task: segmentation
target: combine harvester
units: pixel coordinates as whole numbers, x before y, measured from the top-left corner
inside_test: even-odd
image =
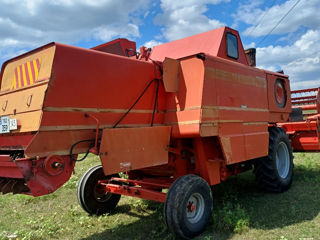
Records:
[[[244,51],[238,31],[224,27],[207,32],[157,46],[152,49],[142,47],[137,54],[135,42],[120,39],[89,49],[51,43],[10,60],[3,64],[1,74],[0,110],[1,114],[0,137],[0,192],[38,196],[52,193],[69,180],[79,153],[94,153],[100,157],[102,165],[88,169],[79,182],[77,192],[80,205],[90,214],[100,215],[113,210],[123,195],[164,202],[164,219],[169,229],[179,237],[189,239],[201,233],[205,228],[212,214],[213,204],[210,186],[218,184],[231,176],[254,168],[257,180],[263,189],[274,192],[282,192],[288,189],[292,183],[293,161],[292,151],[319,151],[319,94],[308,96],[302,90],[302,95],[291,99],[289,80],[287,75],[255,68],[255,48]],[[316,114],[303,116],[302,110],[316,109]],[[128,178],[119,178],[120,171],[126,173]],[[161,191],[168,188],[167,194]]]

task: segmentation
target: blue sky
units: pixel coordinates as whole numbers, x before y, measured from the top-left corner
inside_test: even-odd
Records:
[[[145,45],[149,47],[226,25],[239,31],[245,48],[250,47],[257,47],[257,67],[275,71],[281,69],[290,76],[292,89],[295,89],[320,86],[320,0],[271,0],[267,1],[257,0],[236,1],[232,0],[186,0],[182,1],[164,0],[95,0],[0,0],[0,65],[6,60],[47,43],[54,41],[88,48],[116,38],[123,37],[136,41],[138,46]],[[292,7],[290,12],[272,32],[268,34],[279,22]]]

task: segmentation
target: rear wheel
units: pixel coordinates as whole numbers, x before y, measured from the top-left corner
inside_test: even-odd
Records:
[[[260,186],[264,189],[268,191],[275,192],[282,192],[290,188],[292,182],[293,170],[293,159],[292,150],[289,139],[284,130],[280,128],[276,127],[269,127],[269,152],[267,157],[261,158],[255,162],[255,174]]]
[[[178,236],[184,239],[190,239],[199,234],[202,233],[207,225],[212,213],[213,205],[213,200],[210,187],[204,179],[195,175],[186,175],[177,179],[171,186],[167,194],[164,209],[164,216],[166,224],[171,231]]]
[[[110,176],[105,176],[101,165],[95,166],[90,169],[83,175],[79,181],[77,189],[77,193],[78,201],[80,205],[84,210],[90,214],[95,215],[101,215],[111,211],[115,208],[118,203],[120,199],[121,195],[115,194],[110,193],[105,191],[104,187],[98,184],[98,181],[109,179],[112,177],[118,177],[118,175]]]

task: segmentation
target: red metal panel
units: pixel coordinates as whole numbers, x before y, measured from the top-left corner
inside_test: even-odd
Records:
[[[219,146],[216,138],[195,138],[194,141],[195,159],[196,169],[202,178],[203,177],[210,185],[215,185],[220,183],[220,170],[223,157],[221,153],[221,150]]]
[[[292,135],[292,137],[290,138],[292,142],[292,146],[294,151],[309,152],[316,151],[320,151],[320,146],[319,139],[318,135],[316,131],[303,131],[305,132],[300,132],[297,134]]]
[[[67,155],[70,153],[70,149],[73,144],[80,140],[95,139],[95,129],[89,130],[76,130],[72,131],[68,130],[64,131],[59,130],[53,131],[42,131],[38,132],[29,145],[26,149],[25,152],[26,157],[34,157],[38,156],[43,157],[54,154],[57,155]],[[78,145],[74,148],[73,154],[82,153],[87,151],[89,146],[90,146],[90,142],[86,142]]]
[[[178,90],[179,79],[180,63],[179,61],[174,59],[168,58],[166,57],[163,63],[163,81],[166,93],[167,92],[177,92]]]
[[[181,124],[177,124],[172,126],[172,137],[177,138],[188,138],[199,137],[200,131],[200,126],[197,122],[196,124],[187,124],[185,125]]]
[[[225,30],[225,28],[219,28],[200,34],[178,40],[163,44],[153,47],[150,58],[154,60],[160,61],[164,61],[165,57],[169,57],[174,59],[178,59],[184,57],[200,53],[207,53],[213,56],[217,56],[218,52]]]
[[[107,192],[110,192],[116,194],[124,195],[146,199],[164,203],[166,199],[166,194],[161,192],[160,192],[139,187],[137,187],[125,186],[113,184],[105,184],[105,188]]]
[[[200,111],[202,99],[203,79],[204,72],[204,68],[203,61],[194,56],[180,61],[181,70],[179,79],[178,92],[176,93],[169,93],[166,95],[167,109],[168,109],[165,114],[165,124],[170,125],[174,125],[173,132],[174,136],[177,137],[179,136],[184,137],[199,136],[200,132]]]
[[[163,165],[168,163],[168,150],[170,138],[171,127],[162,126],[161,127],[129,128],[106,129],[103,131],[100,149],[100,156],[105,174],[110,175],[116,173],[147,167]]]
[[[8,135],[7,136],[3,135],[0,137],[0,143],[1,149],[6,150],[15,150],[19,149],[21,150],[25,148],[30,142],[34,136],[34,135],[29,134],[27,135],[16,135],[12,136]]]
[[[62,107],[108,109],[128,109],[151,80],[155,78],[155,68],[152,63],[106,53],[76,47],[57,44],[53,67],[54,75],[46,96],[45,103],[45,107]],[[155,84],[153,84],[136,106],[135,109],[152,109],[155,95]],[[159,97],[159,110],[163,106],[162,97]],[[163,97],[165,91],[159,91]]]
[[[237,31],[227,27],[224,27],[216,29],[210,31],[192,36],[174,41],[156,46],[152,50],[150,58],[154,60],[160,61],[164,61],[165,57],[169,57],[175,59],[181,58],[200,53],[204,53],[213,56],[217,56],[223,58],[229,59],[231,61],[239,62],[243,64],[248,65],[247,61],[240,38],[239,34]],[[227,56],[227,50],[226,35],[227,31],[237,36],[238,41],[239,57],[238,59],[234,59]]]
[[[16,164],[14,163],[9,155],[0,155],[0,177],[9,178],[23,178],[23,176],[21,172],[19,170]]]
[[[129,54],[128,50],[131,50],[136,51],[136,43],[132,41],[130,41],[126,39],[121,38],[97,46],[92,48],[94,50],[115,54],[123,56],[127,56],[127,54]],[[131,52],[130,52],[131,54],[133,53]]]
[[[61,130],[84,129],[94,129],[97,123],[91,118],[86,117],[84,113],[89,113],[98,118],[100,122],[101,128],[112,127],[129,109],[110,109],[105,112],[100,108],[101,112],[95,112],[94,109],[72,110],[60,108],[56,108],[49,111],[45,111],[43,114],[40,130],[44,130],[48,129],[55,130]],[[150,126],[152,118],[153,112],[152,110],[138,110],[133,110],[123,119],[119,125],[119,127],[123,126],[128,127],[146,126]],[[163,123],[163,114],[155,113],[154,124],[159,124]]]
[[[268,73],[267,76],[268,86],[267,84],[268,90],[268,107],[270,111],[269,123],[270,122],[285,122],[288,120],[292,105],[291,104],[290,86],[288,78],[279,75],[271,74]],[[286,105],[282,108],[277,105],[275,98],[275,92],[274,88],[276,80],[280,78],[284,83],[284,87],[286,92],[286,96],[287,100],[286,101]]]
[[[269,116],[267,93],[267,82],[265,72],[257,69],[231,62],[226,60],[208,56],[205,62],[205,76],[203,92],[202,108],[202,123],[213,124],[211,128],[214,137],[214,134],[219,136],[221,147],[227,164],[232,164],[267,155],[268,147],[268,133],[267,128],[268,124],[267,120]],[[213,130],[216,126],[217,130]]]
[[[63,171],[57,175],[50,175],[44,168],[44,159],[20,159],[15,161],[20,171],[23,175],[28,187],[31,191],[30,195],[37,196],[45,195],[51,193],[52,193],[62,186],[70,177],[74,168],[75,162],[71,161],[70,156],[62,156],[64,163]]]

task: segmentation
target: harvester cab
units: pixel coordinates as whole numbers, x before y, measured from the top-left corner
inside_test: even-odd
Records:
[[[51,193],[60,187],[70,178],[79,154],[92,152],[100,157],[101,165],[88,170],[79,181],[77,190],[79,203],[89,214],[103,214],[115,208],[121,195],[125,195],[163,202],[165,219],[170,230],[182,238],[190,239],[203,231],[211,215],[212,209],[212,194],[209,186],[218,184],[230,176],[254,168],[260,186],[269,191],[282,192],[290,187],[292,180],[292,148],[285,130],[291,131],[289,118],[292,108],[289,79],[287,75],[255,68],[255,49],[244,51],[238,31],[224,27],[204,33],[156,46],[152,50],[142,47],[137,54],[135,42],[124,39],[118,39],[91,49],[87,49],[56,43],[51,43],[5,62],[1,70],[0,114],[1,118],[0,151],[0,193],[14,192],[38,196]],[[127,174],[126,178],[119,178],[121,172]]]

